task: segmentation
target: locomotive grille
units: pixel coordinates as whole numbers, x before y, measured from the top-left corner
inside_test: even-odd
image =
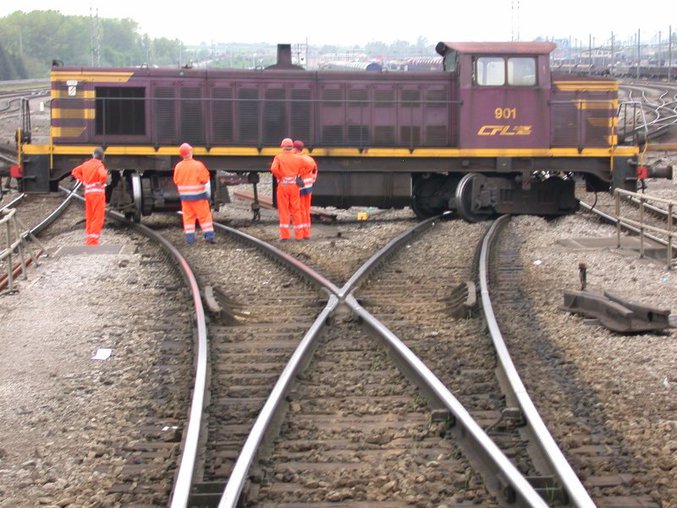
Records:
[[[242,88],[238,90],[238,105],[239,113],[238,117],[239,135],[239,143],[258,143],[259,117],[258,89],[254,88]]]
[[[446,107],[447,91],[443,89],[437,90],[428,90],[426,94],[426,102],[425,106],[429,108],[441,108]]]
[[[368,91],[365,89],[353,89],[349,91],[349,107],[365,107],[369,104],[367,103],[368,97]]]
[[[369,126],[365,125],[349,125],[348,128],[348,145],[354,145],[363,146],[369,144]]]
[[[412,147],[416,146],[421,144],[420,127],[416,126],[401,126],[401,144]]]
[[[181,89],[181,141],[196,144],[203,143],[204,136],[203,129],[201,93],[201,88],[197,87],[187,87]]]
[[[323,103],[322,105],[326,107],[341,107],[343,99],[343,91],[339,89],[324,89],[322,95]]]
[[[343,144],[343,126],[339,125],[331,125],[329,126],[323,126],[322,131],[322,144],[327,145],[339,145]]]
[[[145,89],[138,87],[119,88],[107,87],[96,87],[96,135],[145,135]]]
[[[292,90],[291,119],[292,117],[292,133],[295,138],[307,141],[311,139],[311,106],[310,102],[311,96],[310,90]]]
[[[176,129],[175,92],[174,87],[157,87],[154,93],[154,121],[155,127],[154,131],[157,137],[155,143],[175,143]]]
[[[374,91],[375,106],[379,108],[393,108],[395,99],[394,90],[378,90],[378,89]]]
[[[404,107],[420,107],[420,94],[419,90],[402,90],[401,97],[401,105]]]
[[[213,137],[216,144],[232,143],[234,141],[233,136],[233,97],[231,88],[215,88],[213,91],[214,104],[213,102],[213,115],[212,119],[213,129]]]
[[[374,126],[374,144],[378,146],[385,145],[395,145],[395,131],[394,127],[390,126]]]
[[[426,128],[426,144],[430,146],[446,146],[448,143],[447,125],[427,125]]]
[[[274,145],[287,135],[288,130],[285,97],[285,90],[282,88],[274,88],[265,90],[264,117],[264,144],[270,144]]]

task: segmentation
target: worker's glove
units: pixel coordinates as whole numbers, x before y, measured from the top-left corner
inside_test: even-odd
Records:
[[[295,182],[296,180],[296,184],[300,187],[303,187],[304,181],[303,183],[303,179],[299,176],[297,176]]]

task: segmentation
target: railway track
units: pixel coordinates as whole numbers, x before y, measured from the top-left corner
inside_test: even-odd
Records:
[[[424,395],[390,363],[390,354],[358,325],[365,320],[339,312],[318,343],[315,355],[284,402],[288,414],[277,441],[271,441],[262,461],[257,460],[244,485],[249,502],[262,504],[278,495],[309,500],[328,495],[334,503],[356,504],[361,496],[380,496],[383,503],[393,498],[426,505],[426,499],[449,499],[458,503],[499,503],[484,492],[485,478],[464,453],[454,451],[453,435],[460,427],[439,402],[427,407]],[[471,353],[467,362],[490,363],[475,350],[486,338],[467,330],[481,327],[478,318],[460,319],[461,331],[435,330],[435,315],[447,317],[447,280],[463,281],[471,277],[470,252],[454,253],[444,238],[476,238],[485,225],[458,225],[476,232],[447,230],[449,223],[441,223],[428,233],[430,241],[408,239],[399,254],[388,259],[381,271],[354,277],[347,276],[362,259],[334,272],[340,280],[365,278],[355,300],[383,318],[422,357],[433,371],[459,398],[522,473],[546,474],[526,455],[516,413],[500,405],[501,394],[491,387],[490,374],[460,360],[462,351]],[[240,410],[252,420],[274,380],[269,371],[284,369],[282,358],[293,356],[300,331],[324,321],[317,300],[328,298],[326,290],[311,289],[307,297],[308,285],[274,263],[269,269],[246,269],[249,259],[265,260],[250,244],[231,243],[220,231],[219,245],[185,249],[190,263],[202,267],[198,278],[214,282],[209,272],[224,271],[220,292],[215,290],[217,305],[209,319],[210,341],[213,345],[212,329],[223,328],[223,343],[210,352],[219,355],[218,372],[231,367],[235,375],[222,384],[231,397],[243,399],[242,404],[207,399],[219,423],[233,419]],[[102,502],[165,504],[168,495],[184,423],[185,404],[177,407],[176,396],[189,392],[183,381],[170,388],[164,383],[154,384],[159,403],[152,411],[171,405],[171,417],[144,416],[116,453],[116,466],[97,466],[115,481],[98,494]],[[599,415],[574,424],[587,430],[578,431],[561,426],[566,455],[581,453],[588,459],[574,458],[574,465],[595,502],[638,502],[653,506],[638,484],[639,465],[627,465],[628,448],[614,435],[604,435],[594,424]],[[187,311],[173,309],[158,326],[134,333],[156,335],[167,357],[154,374],[174,371],[172,379],[187,380],[190,349]],[[230,432],[218,439],[222,448],[210,452],[210,459],[198,463],[195,472],[202,481],[199,493],[209,496],[211,505],[219,502],[229,470],[235,465],[250,422],[238,428],[231,420]],[[279,321],[271,317],[270,295],[283,300],[288,297],[301,299],[319,315],[314,323],[297,318],[298,306],[287,305],[295,311],[279,316],[294,324],[279,330]],[[334,266],[315,253],[310,243],[284,245],[304,260],[316,260],[317,268]],[[166,217],[153,227],[179,246],[182,241],[178,219]],[[373,237],[381,224],[353,224],[355,234]],[[362,474],[364,463],[383,473],[370,485]],[[183,292],[177,286],[159,297],[160,301],[177,301]],[[244,287],[261,285],[262,298],[257,290],[237,291],[231,280],[241,280]],[[544,364],[531,383],[553,375]],[[162,265],[156,261],[157,246],[147,252],[150,267]],[[418,306],[402,295],[408,292],[428,303]],[[517,303],[507,316],[528,311],[528,306]],[[457,370],[469,375],[467,388],[461,387]],[[389,227],[404,231],[409,225],[391,221]],[[343,464],[343,476],[329,473],[335,465]],[[560,389],[548,385],[541,401]],[[337,290],[352,304],[345,285]],[[255,372],[247,376],[244,365],[256,365]],[[504,262],[515,278],[514,260]],[[570,388],[562,393],[585,393],[583,388]],[[557,490],[540,483],[538,488],[556,494]],[[326,378],[335,381],[336,387],[320,385]],[[636,478],[621,472],[625,463]],[[436,355],[452,360],[434,364]],[[239,327],[249,330],[242,335],[232,335]],[[213,436],[219,436],[216,424],[210,423]],[[447,335],[462,343],[452,347]],[[106,234],[115,234],[116,227],[108,225]],[[225,259],[220,257],[221,246],[227,246]],[[500,295],[516,293],[499,287]],[[379,283],[393,284],[379,292]],[[168,431],[157,430],[161,419]],[[555,376],[565,380],[566,368]],[[313,449],[302,443],[312,438]],[[568,420],[558,414],[553,421]],[[321,424],[310,424],[319,415]],[[534,343],[547,341],[545,334]],[[370,422],[362,428],[356,421]],[[160,269],[159,279],[168,280]],[[558,358],[552,351],[545,358]],[[264,385],[252,386],[258,378]],[[265,343],[269,335],[275,344]]]
[[[659,83],[644,82],[640,83],[627,83],[622,85],[622,89],[627,93],[627,99],[621,106],[621,118],[619,122],[619,139],[630,140],[632,136],[641,136],[646,140],[656,141],[675,130],[677,123],[677,87],[668,83]]]
[[[441,420],[426,428],[427,417],[421,418],[407,430],[396,431],[397,425],[379,427],[378,422],[397,422],[402,413],[411,415],[416,413],[413,408],[424,406],[421,402],[420,395],[411,399],[411,387],[407,388],[398,381],[387,381],[360,382],[359,379],[378,379],[373,372],[363,370],[371,368],[379,371],[379,358],[384,359],[383,353],[366,344],[367,341],[353,330],[355,326],[354,319],[340,317],[337,321],[341,321],[341,325],[333,324],[339,330],[329,330],[326,336],[318,346],[318,356],[312,360],[309,367],[316,365],[316,369],[302,375],[300,387],[287,394],[287,398],[292,401],[285,422],[282,436],[273,447],[273,452],[256,465],[252,475],[254,488],[250,483],[245,490],[250,502],[265,504],[265,499],[279,498],[280,495],[295,499],[314,500],[318,502],[327,501],[327,495],[335,501],[357,502],[361,499],[372,503],[377,500],[368,497],[374,493],[366,494],[367,489],[355,487],[369,481],[359,477],[359,470],[364,468],[355,460],[349,461],[353,466],[344,463],[355,450],[355,443],[372,443],[376,449],[379,445],[379,438],[389,442],[397,435],[394,456],[396,457],[404,453],[399,447],[403,446],[400,437],[415,434],[422,440],[430,439],[437,446],[441,437],[449,431],[445,427],[449,413],[442,410]],[[493,484],[495,488],[507,490],[507,496],[514,495],[512,488],[488,476],[479,481],[475,478],[473,483],[473,471],[480,468],[468,467],[462,463],[454,462],[453,466],[447,463],[443,465],[459,473],[454,487],[457,497],[462,483],[467,490],[458,498],[479,499],[480,485]],[[402,496],[408,500],[417,499],[420,503],[426,495],[423,491],[415,492],[417,483],[414,478],[435,478],[435,471],[427,471],[421,475],[401,478],[402,485],[390,478],[381,481],[383,501],[393,497],[402,500]],[[190,504],[212,506],[218,501],[224,480],[214,478],[193,486],[193,492]],[[240,490],[244,488],[248,465],[243,472],[237,469],[241,460],[252,462],[253,454],[248,460],[239,455],[224,495],[220,502],[222,506],[229,506],[238,498]],[[381,404],[371,402],[373,408],[369,405],[373,398],[365,395],[353,402],[346,396],[357,386],[360,392],[367,386],[371,385],[384,388],[387,395],[381,394],[387,400]],[[229,427],[231,439],[227,441],[216,441],[222,443],[221,453],[217,466],[222,468],[220,475],[226,474],[236,456],[232,452],[234,427]],[[248,404],[261,404],[257,397],[245,396],[239,390],[252,390],[243,386],[241,380],[235,391],[240,395],[233,398],[242,405],[243,400],[248,402],[237,410],[249,414],[249,418],[258,413],[258,408],[253,408]],[[367,423],[370,430],[361,434],[354,428],[356,424],[348,415],[364,417],[370,410],[378,415],[378,411],[386,411],[381,417],[373,419],[374,427]],[[416,446],[417,453],[423,453],[418,460],[412,459],[411,464],[427,464],[432,468],[437,468],[440,464],[431,458],[435,451],[440,451],[428,441],[425,446],[419,445],[427,451],[422,451]],[[477,411],[486,411],[484,419],[491,419],[494,426],[500,418],[500,411],[484,408]],[[449,494],[449,485],[441,481],[439,492],[427,493],[432,499]],[[552,483],[545,480],[539,484],[539,489],[554,496]],[[338,294],[347,294],[348,289],[365,274],[354,276]],[[272,363],[255,358],[249,357],[247,362],[266,367]],[[236,406],[229,406],[220,412],[230,419],[235,412]],[[310,435],[315,446],[310,448],[293,439],[308,439]],[[275,349],[276,361],[289,355],[289,351]],[[503,436],[507,449],[515,448],[515,439]],[[336,379],[337,387],[331,387],[332,383],[319,384],[319,379]],[[250,354],[251,349],[244,345],[242,341],[235,341],[237,345],[235,349],[243,348]],[[317,450],[327,451],[328,456],[338,460],[338,465],[331,466],[332,460]],[[338,355],[339,360],[322,360],[323,355]],[[347,300],[354,302],[354,310],[359,313],[359,305],[350,295]],[[219,362],[219,366],[235,363],[229,356],[226,361]],[[336,466],[342,471],[349,471],[342,476],[334,473]],[[316,324],[325,320],[327,315],[319,314]],[[341,368],[336,369],[336,364],[344,360],[348,362]],[[391,380],[395,371],[391,370],[384,378]],[[251,433],[243,447],[245,451],[252,437]],[[175,490],[174,503],[179,506],[183,505],[177,498]],[[332,433],[327,427],[330,420],[334,423]],[[205,461],[204,472],[211,467],[209,461]],[[448,456],[442,453],[437,455],[438,461]],[[234,481],[240,483],[239,487],[229,488]],[[345,418],[345,428],[337,421]],[[244,430],[241,425],[235,424],[240,433]],[[286,430],[290,433],[290,439],[284,439]],[[406,491],[402,494],[401,485],[408,486]],[[317,393],[322,393],[322,401],[317,400]],[[372,457],[379,457],[378,453],[373,450]],[[264,431],[256,440],[263,440]],[[261,414],[266,413],[266,405],[261,410]],[[270,413],[269,418],[276,421],[275,416]],[[345,438],[352,433],[355,439]],[[314,418],[319,418],[319,422],[312,423]],[[365,452],[362,456],[367,457],[371,454]],[[295,481],[299,482],[297,486],[291,485]],[[266,426],[267,432],[274,432]],[[365,421],[373,421],[366,416]],[[486,398],[480,395],[479,400]],[[465,482],[461,481],[461,477],[465,478]],[[306,358],[303,363],[310,361]],[[196,467],[199,471],[204,468]],[[279,401],[273,405],[280,405]],[[306,492],[305,496],[299,492]],[[335,394],[332,400],[331,393]],[[337,413],[337,407],[341,408]],[[415,433],[412,429],[418,429]]]

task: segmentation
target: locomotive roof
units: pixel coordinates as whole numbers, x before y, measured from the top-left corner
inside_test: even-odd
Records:
[[[439,42],[436,46],[437,53],[443,56],[450,51],[455,51],[459,53],[482,54],[549,54],[556,48],[556,44],[551,42]]]

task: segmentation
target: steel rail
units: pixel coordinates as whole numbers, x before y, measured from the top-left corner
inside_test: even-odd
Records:
[[[81,186],[81,182],[77,182],[75,186],[71,189],[60,187],[61,191],[68,193],[66,199],[48,216],[26,233],[24,233],[24,236],[28,236],[28,234],[33,234],[37,235],[54,222],[66,209],[73,201],[74,197],[81,199],[76,193]]]
[[[25,193],[21,193],[10,201],[0,206],[0,211],[13,206],[17,204],[23,199],[24,199],[26,195]]]
[[[483,240],[479,267],[481,299],[484,314],[498,358],[499,364],[527,423],[527,430],[533,438],[532,442],[536,445],[569,497],[570,503],[579,508],[586,507],[595,508],[594,503],[547,428],[531,399],[513,363],[499,327],[494,313],[489,290],[489,260],[491,243],[499,228],[508,221],[510,216],[504,215],[494,222]]]
[[[548,506],[538,493],[520,473],[475,421],[462,405],[443,384],[407,346],[381,323],[365,310],[349,292],[397,248],[427,227],[433,227],[441,217],[437,216],[420,223],[395,238],[365,262],[340,290],[334,289],[330,301],[307,333],[280,377],[258,418],[236,462],[219,504],[219,508],[233,508],[237,506],[258,447],[266,433],[276,411],[280,409],[282,400],[300,366],[308,360],[316,337],[322,324],[339,304],[344,303],[379,335],[395,354],[399,361],[400,368],[425,392],[437,401],[440,407],[446,407],[455,417],[463,430],[457,433],[458,440],[467,439],[471,444],[465,448],[466,455],[476,457],[486,473],[486,479],[498,493],[502,492],[505,502],[513,506],[532,506],[543,507]],[[270,245],[228,227],[229,232],[248,239],[270,251]],[[297,268],[300,263],[292,257],[292,265]],[[507,481],[512,491],[502,484],[501,480]]]
[[[119,212],[107,210],[106,215],[124,224],[132,227],[152,240],[157,241],[168,254],[175,260],[178,267],[191,292],[195,314],[195,325],[194,332],[197,348],[191,406],[187,425],[182,444],[181,458],[175,478],[174,486],[171,494],[170,503],[171,508],[188,506],[189,499],[198,451],[198,447],[204,407],[207,383],[207,365],[208,357],[206,321],[204,309],[197,280],[188,262],[170,242],[147,226],[129,221]],[[84,203],[84,198],[75,194],[79,184],[69,193]]]
[[[421,232],[426,228],[431,228],[435,226],[438,221],[445,217],[450,217],[452,212],[445,212],[443,215],[431,217],[419,223],[415,226],[399,235],[379,250],[371,257],[355,272],[338,292],[337,294],[342,301],[345,300],[347,294],[355,288],[357,284],[367,277],[369,273],[377,267],[381,263],[399,246]]]
[[[258,450],[259,446],[282,407],[287,394],[297,374],[306,366],[313,354],[319,336],[329,318],[339,304],[339,300],[335,295],[331,295],[327,304],[318,316],[295,350],[276,383],[259,414],[246,440],[234,466],[218,506],[219,508],[236,507],[248,476],[249,470]]]
[[[462,442],[466,440],[470,443],[464,450],[468,456],[473,456],[480,460],[482,465],[491,475],[484,474],[484,481],[501,494],[503,503],[512,506],[547,507],[548,505],[532,486],[477,423],[463,406],[437,377],[428,368],[403,342],[359,304],[352,295],[347,295],[345,302],[389,347],[409,373],[413,375],[413,381],[426,392],[434,395],[440,405],[448,409],[455,417],[455,436]],[[501,485],[499,478],[508,482],[513,491],[507,490],[505,485]]]
[[[264,241],[230,227],[214,221],[214,226],[230,235],[253,245],[262,250],[277,260],[281,261],[304,276],[307,280],[321,288],[325,288],[329,294],[339,295],[339,289],[336,285],[314,270],[289,254]]]

